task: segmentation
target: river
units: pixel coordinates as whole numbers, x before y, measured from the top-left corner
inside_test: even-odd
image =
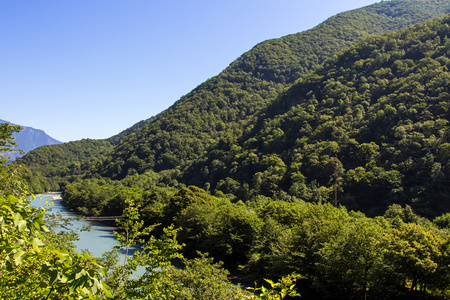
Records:
[[[74,242],[77,248],[77,251],[88,250],[94,257],[100,257],[103,252],[112,250],[114,245],[118,245],[116,238],[113,233],[117,228],[103,222],[93,221],[82,219],[75,219],[72,223],[73,225],[69,228],[76,231],[79,236],[79,240]],[[44,207],[48,208],[46,205],[46,201],[53,203],[50,207],[50,210],[46,213],[55,213],[59,211],[65,217],[75,218],[79,215],[71,212],[65,208],[60,200],[52,200],[53,197],[61,195],[58,193],[52,193],[50,194],[42,194],[38,195],[32,200],[31,205],[35,207]],[[140,267],[133,273],[132,277],[137,277],[141,275],[145,272],[145,267]],[[123,263],[125,258],[125,252],[119,251],[120,258],[119,263]],[[78,231],[84,226],[91,226],[91,230],[87,231]],[[173,261],[172,264],[177,267],[182,267],[181,263],[177,261]]]
[[[77,251],[88,250],[93,256],[99,257],[105,251],[112,250],[113,246],[117,244],[116,237],[112,234],[116,227],[100,222],[86,220],[80,219],[82,220],[74,220],[71,229],[75,230],[79,235],[79,240],[74,242],[77,247]],[[53,202],[50,213],[55,213],[59,211],[65,217],[76,217],[77,215],[67,210],[59,200],[50,200],[55,196],[59,196],[59,194],[42,194],[35,197],[30,205],[37,207],[46,206],[46,201]],[[82,225],[91,226],[91,231],[78,231],[84,226]]]

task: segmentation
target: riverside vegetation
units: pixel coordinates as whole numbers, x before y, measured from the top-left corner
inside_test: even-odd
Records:
[[[181,252],[195,262],[208,262],[214,267],[219,260],[232,274],[240,277],[277,279],[290,274],[301,274],[296,287],[306,299],[446,299],[450,297],[449,199],[450,163],[449,121],[450,15],[404,29],[399,29],[449,11],[449,1],[384,1],[384,2],[335,16],[310,31],[262,43],[231,64],[224,72],[202,84],[166,111],[106,141],[81,141],[77,144],[43,147],[29,153],[19,161],[27,171],[24,176],[37,190],[50,187],[61,188],[65,206],[85,214],[98,215],[120,214],[128,209],[129,198],[139,207],[140,222],[152,228],[155,236],[164,238],[168,235],[163,229],[175,225],[177,240],[185,244]],[[70,159],[57,161],[51,157],[56,149],[70,153]],[[98,146],[83,149],[81,143]],[[392,30],[396,31],[382,35],[373,35]]]
[[[27,190],[20,176],[20,168],[5,165],[6,159],[1,156],[0,179],[0,202],[2,214],[0,220],[0,298],[5,299],[256,299],[281,299],[288,295],[296,295],[293,281],[299,276],[293,275],[285,277],[278,283],[268,281],[272,288],[263,287],[258,295],[234,285],[226,280],[227,271],[205,254],[198,258],[191,260],[184,259],[185,266],[182,270],[171,267],[171,260],[184,258],[178,251],[183,247],[176,240],[178,230],[170,226],[164,229],[157,239],[151,234],[156,225],[145,227],[139,216],[138,208],[132,200],[125,200],[126,208],[122,211],[125,219],[117,222],[120,232],[115,232],[119,245],[99,258],[92,257],[88,252],[77,253],[72,242],[77,238],[76,233],[70,230],[54,231],[59,227],[68,228],[64,225],[71,221],[57,216],[52,216],[48,221],[45,217],[45,208],[32,207],[27,197]],[[10,151],[15,144],[11,133],[19,131],[20,127],[3,122],[0,126],[0,149],[2,153]],[[144,273],[136,278],[130,275],[140,266],[146,267]],[[120,265],[117,250],[125,251],[125,261]],[[130,254],[131,247],[140,245],[139,249]]]

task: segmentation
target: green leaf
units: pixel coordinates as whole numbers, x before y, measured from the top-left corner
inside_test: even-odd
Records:
[[[12,246],[13,249],[18,248],[24,244],[26,242],[22,239],[18,239]]]
[[[17,227],[19,231],[20,232],[26,231],[25,230],[27,227],[27,222],[24,220],[19,220],[17,226]]]
[[[40,247],[46,245],[38,238],[33,238],[32,243],[33,247],[37,249]]]
[[[113,296],[110,292],[110,288],[104,281],[100,282],[102,283],[103,290],[105,294],[105,296],[109,298],[113,298]]]
[[[26,253],[26,252],[22,250],[18,250],[14,255],[13,258],[14,256],[14,261],[16,265],[19,265],[23,263],[23,258]]]
[[[58,277],[58,272],[55,268],[55,270],[52,270],[50,273],[50,278],[49,285],[53,285],[56,280]]]
[[[81,271],[75,274],[75,279],[77,279],[81,278],[81,277],[86,275],[86,272],[83,268]]]

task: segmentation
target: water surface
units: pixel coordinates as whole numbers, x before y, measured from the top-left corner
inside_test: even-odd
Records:
[[[74,242],[77,248],[77,251],[88,250],[93,256],[99,257],[105,251],[112,250],[113,246],[117,244],[117,241],[113,233],[116,228],[104,222],[91,221],[82,219],[72,221],[73,225],[69,227],[79,233],[79,240]],[[52,200],[52,197],[57,197],[61,194],[42,194],[35,197],[32,201],[31,206],[40,207],[42,206],[48,208],[46,205],[46,201],[54,203],[50,207],[48,213],[55,213],[59,211],[63,216],[72,218],[77,217],[77,215],[67,210],[59,200]],[[84,226],[91,226],[91,231],[79,231]]]

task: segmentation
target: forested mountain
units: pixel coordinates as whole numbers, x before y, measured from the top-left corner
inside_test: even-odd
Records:
[[[113,146],[108,140],[99,140],[83,139],[83,140],[54,145],[43,146],[30,152],[26,155],[17,159],[17,163],[26,165],[36,178],[44,176],[49,183],[47,186],[51,186],[53,190],[57,190],[68,182],[72,181],[85,175],[89,175],[90,170],[94,170],[106,154],[110,152]],[[47,189],[42,189],[42,183],[35,185],[30,183],[35,192],[42,192]],[[38,181],[46,181],[42,178]]]
[[[35,150],[24,157],[19,158],[17,163],[26,165],[29,169],[26,176],[30,181],[30,188],[36,192],[43,192],[49,190],[58,190],[68,182],[87,176],[92,175],[92,171],[96,170],[107,153],[111,152],[114,146],[118,144],[128,135],[142,128],[147,123],[153,119],[152,118],[140,122],[114,136],[104,140],[99,140],[85,139],[77,141],[72,141],[64,144],[50,145]],[[40,180],[31,179],[36,176]]]
[[[18,161],[26,165],[35,174],[40,173],[51,181],[51,186],[85,176],[99,175],[117,179],[136,173],[142,174],[147,170],[170,170],[163,175],[167,177],[178,178],[182,171],[195,161],[200,159],[222,139],[232,141],[241,134],[247,121],[262,109],[289,85],[330,56],[368,36],[394,30],[444,14],[450,10],[450,1],[396,0],[382,2],[370,6],[336,15],[311,30],[260,43],[239,58],[220,74],[200,85],[190,93],[183,97],[170,108],[156,116],[141,122],[117,135],[107,140],[100,141],[84,140],[35,150]],[[206,187],[212,184],[216,187],[214,180],[208,178]],[[197,181],[200,186],[205,187],[205,182]],[[226,193],[231,193],[226,189],[221,189]]]
[[[356,10],[343,13],[333,17],[311,30],[277,39],[262,42],[236,60],[219,75],[205,82],[183,97],[171,107],[145,123],[143,128],[127,136],[113,151],[99,169],[98,173],[103,176],[120,179],[128,174],[141,173],[151,169],[157,171],[172,169],[182,169],[201,156],[208,147],[217,143],[222,136],[240,134],[245,123],[249,118],[262,109],[287,86],[322,62],[328,57],[338,52],[368,36],[398,29],[442,15],[449,11],[450,1],[397,0],[386,1]]]
[[[450,14],[442,19],[430,21],[395,33],[369,38],[327,61],[315,71],[303,77],[259,114],[255,120],[249,123],[243,135],[235,140],[228,139],[207,154],[203,162],[194,164],[184,177],[184,181],[192,184],[205,185],[213,192],[219,191],[243,199],[250,199],[257,195],[274,196],[285,199],[301,199],[311,201],[339,202],[349,208],[363,211],[372,215],[382,214],[391,203],[407,204],[420,214],[431,217],[450,211],[450,145],[449,140],[450,100]]]
[[[17,143],[17,147],[14,147],[15,150],[20,150],[26,153],[41,146],[46,145],[60,144],[63,143],[59,141],[46,134],[43,130],[33,128],[27,126],[23,126],[23,128],[20,132],[12,134],[15,138],[15,142]],[[13,160],[23,155],[17,151],[18,152],[8,153],[6,155],[10,156],[11,160]],[[0,120],[0,123],[6,123],[9,121]]]

